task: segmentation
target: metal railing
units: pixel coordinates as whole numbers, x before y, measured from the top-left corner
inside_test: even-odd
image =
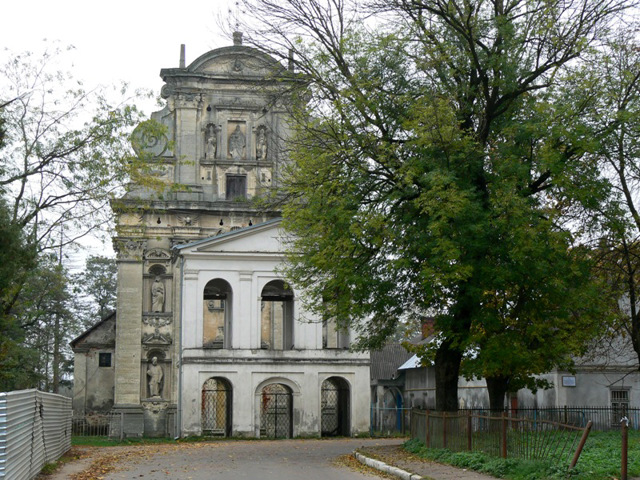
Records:
[[[126,428],[125,424],[126,420],[124,412],[109,412],[107,413],[91,413],[84,415],[80,415],[74,414],[72,421],[71,429],[73,436],[81,436],[104,437],[115,439],[122,440],[126,437]],[[164,435],[167,437],[176,437],[176,412],[167,412],[164,422]]]
[[[531,459],[551,459],[561,462],[568,462],[573,457],[584,432],[591,428],[590,424],[580,427],[548,420],[512,417],[503,412],[501,416],[480,415],[469,411],[453,413],[413,410],[411,414],[411,438],[417,438],[430,448],[446,448],[453,451],[477,451],[504,458],[513,457]]]
[[[532,420],[543,420],[581,427],[585,427],[590,420],[593,424],[592,431],[602,431],[619,430],[621,417],[629,418],[629,427],[636,430],[640,429],[640,408],[622,407],[570,406],[563,407],[541,408],[527,408],[505,409],[507,416],[513,418],[524,418]],[[489,415],[490,411],[486,409],[462,409],[458,411],[465,413],[468,412],[481,415]]]
[[[375,436],[404,435],[408,433],[410,424],[411,412],[411,408],[393,407],[382,407],[372,404],[370,410],[370,435]]]

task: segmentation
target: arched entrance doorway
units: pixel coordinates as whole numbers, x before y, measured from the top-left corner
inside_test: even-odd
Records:
[[[206,436],[230,436],[232,423],[231,415],[232,397],[232,390],[231,386],[227,380],[220,378],[210,378],[204,384],[202,390],[202,434]]]
[[[275,383],[267,385],[262,389],[261,396],[260,437],[273,438],[292,438],[292,392],[290,388],[285,385]]]
[[[351,436],[350,421],[350,392],[348,383],[343,379],[339,377],[331,377],[322,382],[321,393],[321,434],[323,437],[328,436]]]

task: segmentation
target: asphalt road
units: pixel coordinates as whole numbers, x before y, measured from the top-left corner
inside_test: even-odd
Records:
[[[140,450],[138,454],[131,451],[121,457],[117,463],[117,470],[104,476],[104,480],[138,479],[151,480],[183,479],[188,480],[226,480],[247,478],[265,480],[287,480],[291,479],[314,480],[339,480],[372,479],[371,475],[365,474],[336,463],[335,460],[342,455],[349,454],[359,447],[364,446],[400,444],[400,439],[338,439],[330,440],[228,441],[160,446],[153,449]]]

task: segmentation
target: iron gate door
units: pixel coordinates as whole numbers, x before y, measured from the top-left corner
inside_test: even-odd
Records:
[[[271,384],[264,387],[262,391],[261,402],[260,436],[270,438],[291,438],[292,434],[292,393],[286,386],[279,384]]]
[[[349,389],[339,381],[341,379],[328,379],[323,382],[321,390],[321,436],[350,436],[349,415]]]
[[[230,419],[231,397],[231,389],[227,382],[221,379],[211,378],[204,383],[202,393],[202,427],[203,435],[224,436],[229,436],[231,423]]]

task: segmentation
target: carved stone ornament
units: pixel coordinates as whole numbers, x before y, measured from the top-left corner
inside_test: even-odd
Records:
[[[225,98],[221,98],[218,103],[218,108],[225,107],[235,109],[251,109],[255,110],[262,105],[256,100],[244,99],[240,97],[236,97],[232,98],[227,97]]]
[[[172,176],[173,170],[171,165],[160,164],[156,164],[149,169],[149,174],[156,177],[164,178],[168,178]]]
[[[156,248],[154,249],[150,249],[145,251],[144,256],[145,260],[156,260],[165,261],[171,259],[171,255],[169,251],[162,249]]]
[[[167,401],[145,401],[141,402],[144,409],[149,411],[155,414],[157,414],[167,409],[169,402]]]
[[[204,135],[205,147],[205,156],[208,160],[212,160],[216,158],[217,154],[218,138],[218,130],[215,124],[210,123],[206,126]]]
[[[176,96],[176,106],[184,108],[198,108],[202,102],[201,94],[191,93],[178,93]]]
[[[175,89],[173,85],[167,84],[165,84],[161,89],[161,97],[165,99],[166,99],[175,93]]]
[[[158,129],[149,129],[148,124],[141,123],[134,130],[131,136],[131,144],[136,154],[141,158],[144,154],[159,157],[166,153],[168,149],[169,143],[167,136],[163,133],[156,131]],[[157,176],[162,176],[167,174],[166,169],[161,165],[152,167],[152,171],[157,170],[162,173],[153,173]]]
[[[228,144],[229,146],[229,156],[234,159],[239,159],[243,158],[244,154],[244,150],[246,145],[246,139],[244,134],[239,124],[235,128],[229,136]]]
[[[233,61],[233,66],[232,68],[234,72],[242,72],[243,68],[244,70],[244,65],[242,61],[241,62],[240,57],[236,56],[234,62]]]
[[[190,214],[184,213],[182,214],[177,214],[177,218],[181,225],[182,226],[188,227],[193,226],[198,226],[199,220],[199,214]]]
[[[153,333],[149,333],[143,334],[142,343],[146,345],[168,345],[172,344],[172,338],[170,334],[166,333],[160,333],[157,327]]]
[[[172,316],[144,316],[142,320],[144,324],[152,327],[156,329],[156,330],[162,327],[170,325],[172,322]]]
[[[114,239],[114,248],[117,253],[117,259],[128,259],[141,260],[147,243],[147,240],[119,239]]]
[[[256,136],[256,160],[266,160],[267,156],[267,143],[266,126],[261,126],[257,129]]]

